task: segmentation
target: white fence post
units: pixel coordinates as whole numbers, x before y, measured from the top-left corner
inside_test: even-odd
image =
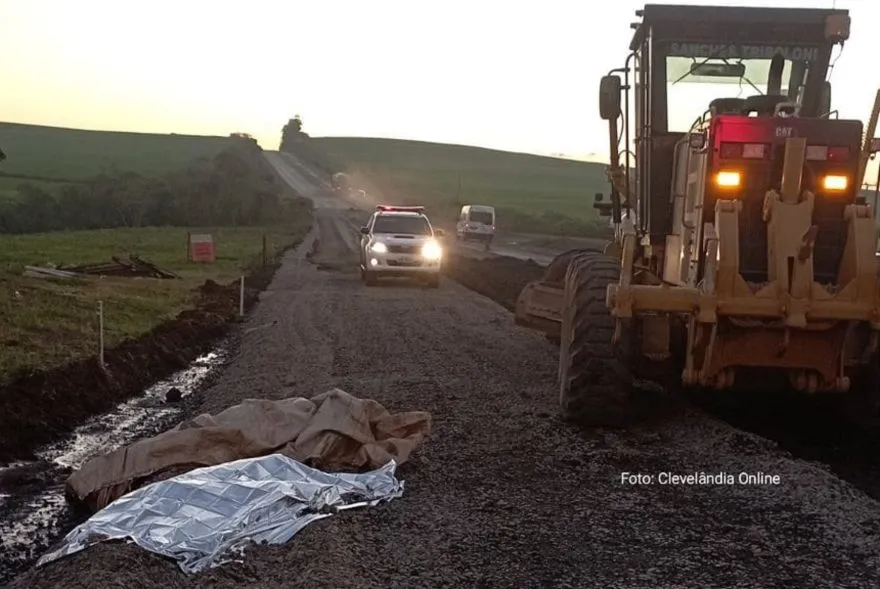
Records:
[[[104,322],[103,301],[100,299],[97,303],[98,306],[97,311],[99,322],[99,362],[102,367],[105,367],[104,356]]]
[[[241,275],[240,284],[240,297],[239,314],[242,318],[244,315],[244,304],[245,282],[245,277]]]

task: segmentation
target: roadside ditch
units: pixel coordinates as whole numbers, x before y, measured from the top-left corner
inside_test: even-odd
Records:
[[[104,369],[95,357],[53,370],[21,376],[0,389],[0,519],[0,586],[34,562],[39,556],[71,528],[89,516],[75,511],[64,499],[64,483],[71,472],[93,456],[169,429],[199,407],[200,391],[210,384],[237,344],[235,331],[229,332],[239,319],[240,281],[224,285],[209,280],[199,287],[197,306],[160,325],[148,333],[105,352]],[[302,237],[281,248],[266,266],[257,267],[245,276],[244,308],[246,313],[257,303],[260,293],[269,286],[285,252],[300,245]]]

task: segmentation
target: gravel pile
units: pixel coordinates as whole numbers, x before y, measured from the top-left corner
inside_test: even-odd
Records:
[[[459,283],[476,292],[493,300],[510,311],[514,310],[517,298],[524,287],[530,282],[542,279],[546,269],[533,261],[529,260],[520,260],[504,256],[480,259],[466,254],[462,249],[459,253],[451,254],[444,268],[446,274]]]
[[[12,588],[196,587],[411,588],[438,587],[875,587],[880,563],[880,506],[821,467],[791,458],[772,443],[671,403],[654,421],[627,432],[580,430],[560,424],[556,411],[556,349],[540,335],[514,326],[512,315],[495,303],[445,278],[439,290],[394,283],[368,288],[350,273],[322,271],[303,258],[309,244],[292,254],[244,327],[240,354],[205,395],[202,410],[215,412],[248,397],[310,396],[335,385],[355,395],[376,398],[392,411],[426,410],[434,414],[434,433],[398,473],[407,483],[404,497],[378,509],[348,512],[311,525],[284,547],[253,547],[244,562],[186,578],[174,564],[128,545],[102,545],[19,577]],[[779,485],[659,485],[660,472],[779,475]],[[322,245],[342,236],[356,237],[348,220],[325,211],[319,221]],[[655,484],[620,484],[623,472],[651,475]]]

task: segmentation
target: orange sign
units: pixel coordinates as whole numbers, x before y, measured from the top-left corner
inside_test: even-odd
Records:
[[[190,248],[190,261],[197,262],[206,262],[210,263],[216,261],[216,254],[215,245],[211,234],[192,234],[190,237],[189,250]]]

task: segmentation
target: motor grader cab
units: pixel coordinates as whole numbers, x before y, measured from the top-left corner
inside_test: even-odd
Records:
[[[831,86],[826,80],[832,55],[850,35],[847,10],[645,5],[624,66],[600,80],[600,116],[608,122],[611,152],[610,199],[595,205],[615,223],[615,240],[601,251],[573,250],[554,259],[543,280],[525,286],[516,306],[517,323],[541,330],[560,343],[559,381],[562,412],[565,418],[593,425],[621,425],[634,415],[633,378],[720,389],[777,379],[806,393],[837,393],[864,414],[877,409],[880,302],[875,246],[877,239],[872,208],[857,196],[869,156],[878,149],[874,134],[880,102],[879,91],[866,134],[860,121],[839,119],[831,107]],[[681,112],[695,96],[702,98],[692,112]]]

